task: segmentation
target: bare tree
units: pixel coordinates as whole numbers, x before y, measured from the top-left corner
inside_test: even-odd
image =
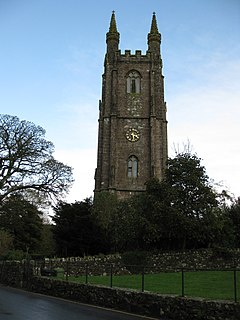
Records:
[[[41,127],[27,121],[21,121],[16,116],[4,115],[0,115],[0,203],[7,197],[12,194],[20,192],[22,193],[31,192],[37,193],[41,197],[53,199],[59,198],[67,192],[73,181],[72,172],[72,168],[58,161],[53,157],[54,145],[45,139],[45,130]]]

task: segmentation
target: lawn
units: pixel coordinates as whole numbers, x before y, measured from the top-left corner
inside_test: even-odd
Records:
[[[208,299],[234,300],[234,275],[233,271],[193,271],[191,272],[184,272],[184,295],[191,297],[200,297]],[[177,272],[167,273],[163,272],[156,274],[144,274],[144,291],[147,291],[165,294],[172,294],[180,296],[182,295],[182,272]],[[136,275],[113,275],[112,280],[112,287],[126,288],[138,290],[142,291],[142,274]],[[87,283],[107,286],[111,286],[111,278],[109,274],[105,276],[87,276]],[[81,276],[75,277],[70,275],[67,280],[80,283],[86,283],[86,276]],[[237,273],[237,297],[240,298],[240,270]],[[58,278],[63,280],[63,274],[59,273]]]

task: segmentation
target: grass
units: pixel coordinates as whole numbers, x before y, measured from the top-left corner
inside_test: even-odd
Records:
[[[234,275],[233,271],[197,271],[195,272],[184,272],[184,295],[191,297],[199,297],[209,299],[234,300]],[[182,295],[182,276],[181,272],[163,273],[153,274],[145,274],[144,279],[144,291],[147,291],[164,294],[172,294],[180,296]],[[112,281],[112,286],[115,287],[133,289],[141,291],[142,289],[142,278],[141,273],[137,275],[123,275],[113,276]],[[89,284],[93,284],[106,286],[110,286],[111,281],[110,274],[106,276],[88,276],[87,281]],[[67,281],[82,283],[86,283],[86,276],[73,277],[75,276],[69,276]],[[237,273],[237,297],[240,298],[240,270]],[[63,273],[59,272],[57,279],[65,279]]]

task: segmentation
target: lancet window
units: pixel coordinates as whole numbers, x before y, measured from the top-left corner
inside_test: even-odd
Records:
[[[132,71],[128,74],[127,79],[127,93],[140,93],[140,87],[141,81],[140,74],[136,71]]]
[[[137,157],[136,157],[133,155],[128,158],[128,169],[127,167],[128,171],[127,170],[128,174],[128,177],[131,178],[137,178],[138,174],[138,161]]]

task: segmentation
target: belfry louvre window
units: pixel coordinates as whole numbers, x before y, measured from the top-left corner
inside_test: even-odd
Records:
[[[127,93],[140,93],[140,74],[136,71],[132,71],[128,74],[127,81]]]
[[[137,178],[138,174],[138,159],[134,156],[133,155],[128,158],[128,177],[131,178]]]

